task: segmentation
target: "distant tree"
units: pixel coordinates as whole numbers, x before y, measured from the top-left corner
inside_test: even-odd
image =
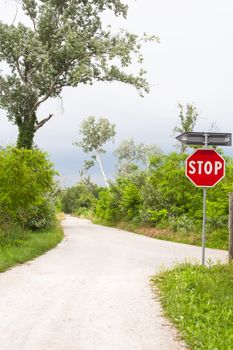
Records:
[[[101,155],[107,152],[103,149],[103,145],[107,142],[111,140],[113,141],[116,133],[115,129],[115,125],[110,123],[108,119],[104,118],[99,118],[97,121],[93,115],[82,121],[79,132],[82,137],[81,141],[73,143],[77,146],[81,147],[84,153],[91,153],[91,160],[85,162],[84,168],[84,172],[90,169],[95,163],[97,161],[99,165],[106,186],[109,187],[108,181],[104,171],[101,159]]]
[[[180,134],[186,132],[191,132],[193,131],[199,116],[199,113],[194,105],[190,103],[186,104],[186,108],[180,103],[178,103],[179,112],[180,126],[176,126],[174,129],[174,133],[176,134]],[[180,147],[181,151],[181,153],[183,153],[187,150],[188,146],[182,143],[179,143],[178,147]]]
[[[21,23],[8,25],[0,21],[0,61],[8,65],[7,73],[0,72],[0,108],[6,110],[8,119],[18,127],[18,134],[17,147],[31,149],[33,143],[34,133],[52,118],[52,113],[41,119],[38,114],[38,109],[42,103],[51,98],[59,97],[64,87],[70,86],[75,87],[80,84],[91,84],[95,81],[118,81],[135,86],[139,90],[149,92],[148,84],[145,79],[145,71],[141,70],[135,76],[126,72],[122,69],[130,65],[134,56],[141,64],[143,60],[140,51],[142,40],[158,40],[158,38],[145,36],[141,39],[136,35],[123,30],[116,34],[112,34],[110,26],[104,26],[102,22],[102,14],[108,10],[113,12],[116,17],[120,16],[127,17],[128,7],[120,0],[95,0],[91,1],[83,0],[15,0],[31,22],[30,27]]]
[[[161,151],[159,147],[155,145],[147,145],[143,143],[136,144],[133,139],[123,140],[120,145],[115,151],[114,153],[118,160],[117,167],[117,172],[119,176],[129,175],[132,172],[138,168],[138,165],[144,165],[147,169],[149,166],[150,158],[152,155],[161,154]]]
[[[100,189],[97,185],[92,183],[89,178],[86,182],[82,180],[73,186],[64,190],[60,197],[61,197],[61,209],[66,213],[74,213],[80,215],[86,210],[90,210],[94,209],[98,196]]]

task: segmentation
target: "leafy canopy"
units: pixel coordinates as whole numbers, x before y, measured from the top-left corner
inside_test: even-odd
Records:
[[[122,176],[129,176],[134,172],[138,170],[138,166],[145,165],[148,169],[149,165],[151,156],[160,155],[162,153],[159,147],[153,144],[149,145],[142,143],[136,143],[132,138],[127,140],[123,140],[119,146],[115,151],[114,154],[117,158],[118,163],[117,164],[117,175]]]
[[[31,27],[21,23],[8,25],[0,21],[0,62],[7,63],[11,74],[0,73],[0,107],[6,110],[9,120],[21,127],[30,124],[31,136],[52,117],[52,115],[40,120],[36,114],[38,107],[49,98],[59,96],[63,88],[67,86],[76,86],[80,84],[91,84],[95,81],[118,81],[133,85],[139,90],[148,92],[149,88],[144,76],[146,72],[141,69],[136,76],[126,72],[124,68],[128,67],[132,62],[133,57],[137,57],[138,62],[142,64],[142,57],[140,53],[141,41],[139,37],[124,30],[112,35],[111,26],[103,26],[102,15],[105,11],[112,11],[116,17],[122,16],[126,19],[128,6],[119,0],[17,0],[24,13],[31,20]],[[158,40],[157,38],[144,36],[145,40]]]
[[[179,113],[180,125],[175,127],[174,129],[174,133],[176,134],[180,134],[186,132],[193,132],[197,122],[199,115],[199,113],[197,109],[194,104],[188,103],[185,107],[180,103],[178,103]],[[180,148],[181,152],[182,154],[183,152],[187,151],[188,147],[187,145],[178,143],[178,147]]]
[[[79,142],[74,143],[76,146],[81,147],[84,153],[91,153],[91,160],[85,161],[84,168],[81,172],[81,176],[85,172],[89,170],[94,165],[96,160],[99,163],[100,169],[106,185],[108,187],[108,183],[102,164],[101,158],[101,154],[105,153],[103,146],[106,142],[111,140],[113,141],[116,134],[115,128],[115,124],[111,124],[107,118],[102,118],[96,119],[92,116],[91,116],[83,120],[81,124],[79,132],[82,138]]]
[[[105,153],[103,146],[106,142],[113,139],[116,133],[115,128],[115,124],[111,124],[108,119],[104,118],[99,118],[97,121],[93,115],[83,120],[81,124],[79,132],[82,137],[81,141],[74,143],[81,148],[86,153],[92,152]]]

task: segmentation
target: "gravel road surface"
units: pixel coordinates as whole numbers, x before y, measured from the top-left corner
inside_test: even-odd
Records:
[[[67,217],[63,224],[65,232],[65,238],[58,247],[33,261],[17,267],[0,275],[0,350],[177,350],[185,348],[183,344],[177,340],[177,334],[162,316],[159,303],[154,296],[149,281],[151,276],[158,271],[179,261],[200,259],[202,248],[157,240],[123,231],[91,224],[88,220]],[[226,252],[208,249],[206,253],[208,259],[226,259]]]

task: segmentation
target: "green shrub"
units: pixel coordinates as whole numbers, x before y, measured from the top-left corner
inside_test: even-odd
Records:
[[[103,220],[109,223],[114,223],[120,220],[119,201],[119,192],[118,192],[116,187],[112,186],[111,187],[110,189],[106,189],[100,192],[99,198],[98,201],[96,205],[95,213],[97,217],[98,218]]]
[[[50,228],[54,226],[55,224],[56,219],[55,212],[56,214],[54,199],[46,196],[42,202],[36,206],[32,208],[27,217],[27,228],[34,230],[36,230],[44,228]]]
[[[172,230],[176,232],[176,231],[187,232],[195,231],[195,226],[194,222],[186,215],[184,214],[176,218],[175,217],[171,217],[169,220],[169,225]]]
[[[87,182],[81,181],[75,185],[63,191],[61,195],[61,206],[62,210],[66,213],[74,213],[78,215],[82,213],[85,210],[94,210],[99,193],[100,189],[99,187],[88,180]]]
[[[146,211],[147,217],[147,222],[153,225],[160,223],[166,220],[168,216],[168,213],[166,209],[156,210],[147,209]],[[144,220],[145,222],[145,219]]]
[[[41,228],[47,226],[54,217],[53,204],[50,199],[54,184],[53,178],[56,173],[51,162],[47,158],[46,154],[36,149],[32,150],[20,149],[10,147],[0,150],[0,213],[3,213],[1,222],[15,222],[26,228]]]

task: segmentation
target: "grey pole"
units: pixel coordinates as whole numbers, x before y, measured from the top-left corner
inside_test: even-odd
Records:
[[[206,205],[207,189],[205,186],[203,189],[203,216],[202,233],[202,265],[205,265],[205,252],[206,234]],[[204,148],[207,148],[208,144],[208,134],[205,134],[205,143]]]
[[[205,265],[205,250],[206,234],[206,199],[207,189],[205,186],[203,189],[203,218],[202,235],[202,265]]]

